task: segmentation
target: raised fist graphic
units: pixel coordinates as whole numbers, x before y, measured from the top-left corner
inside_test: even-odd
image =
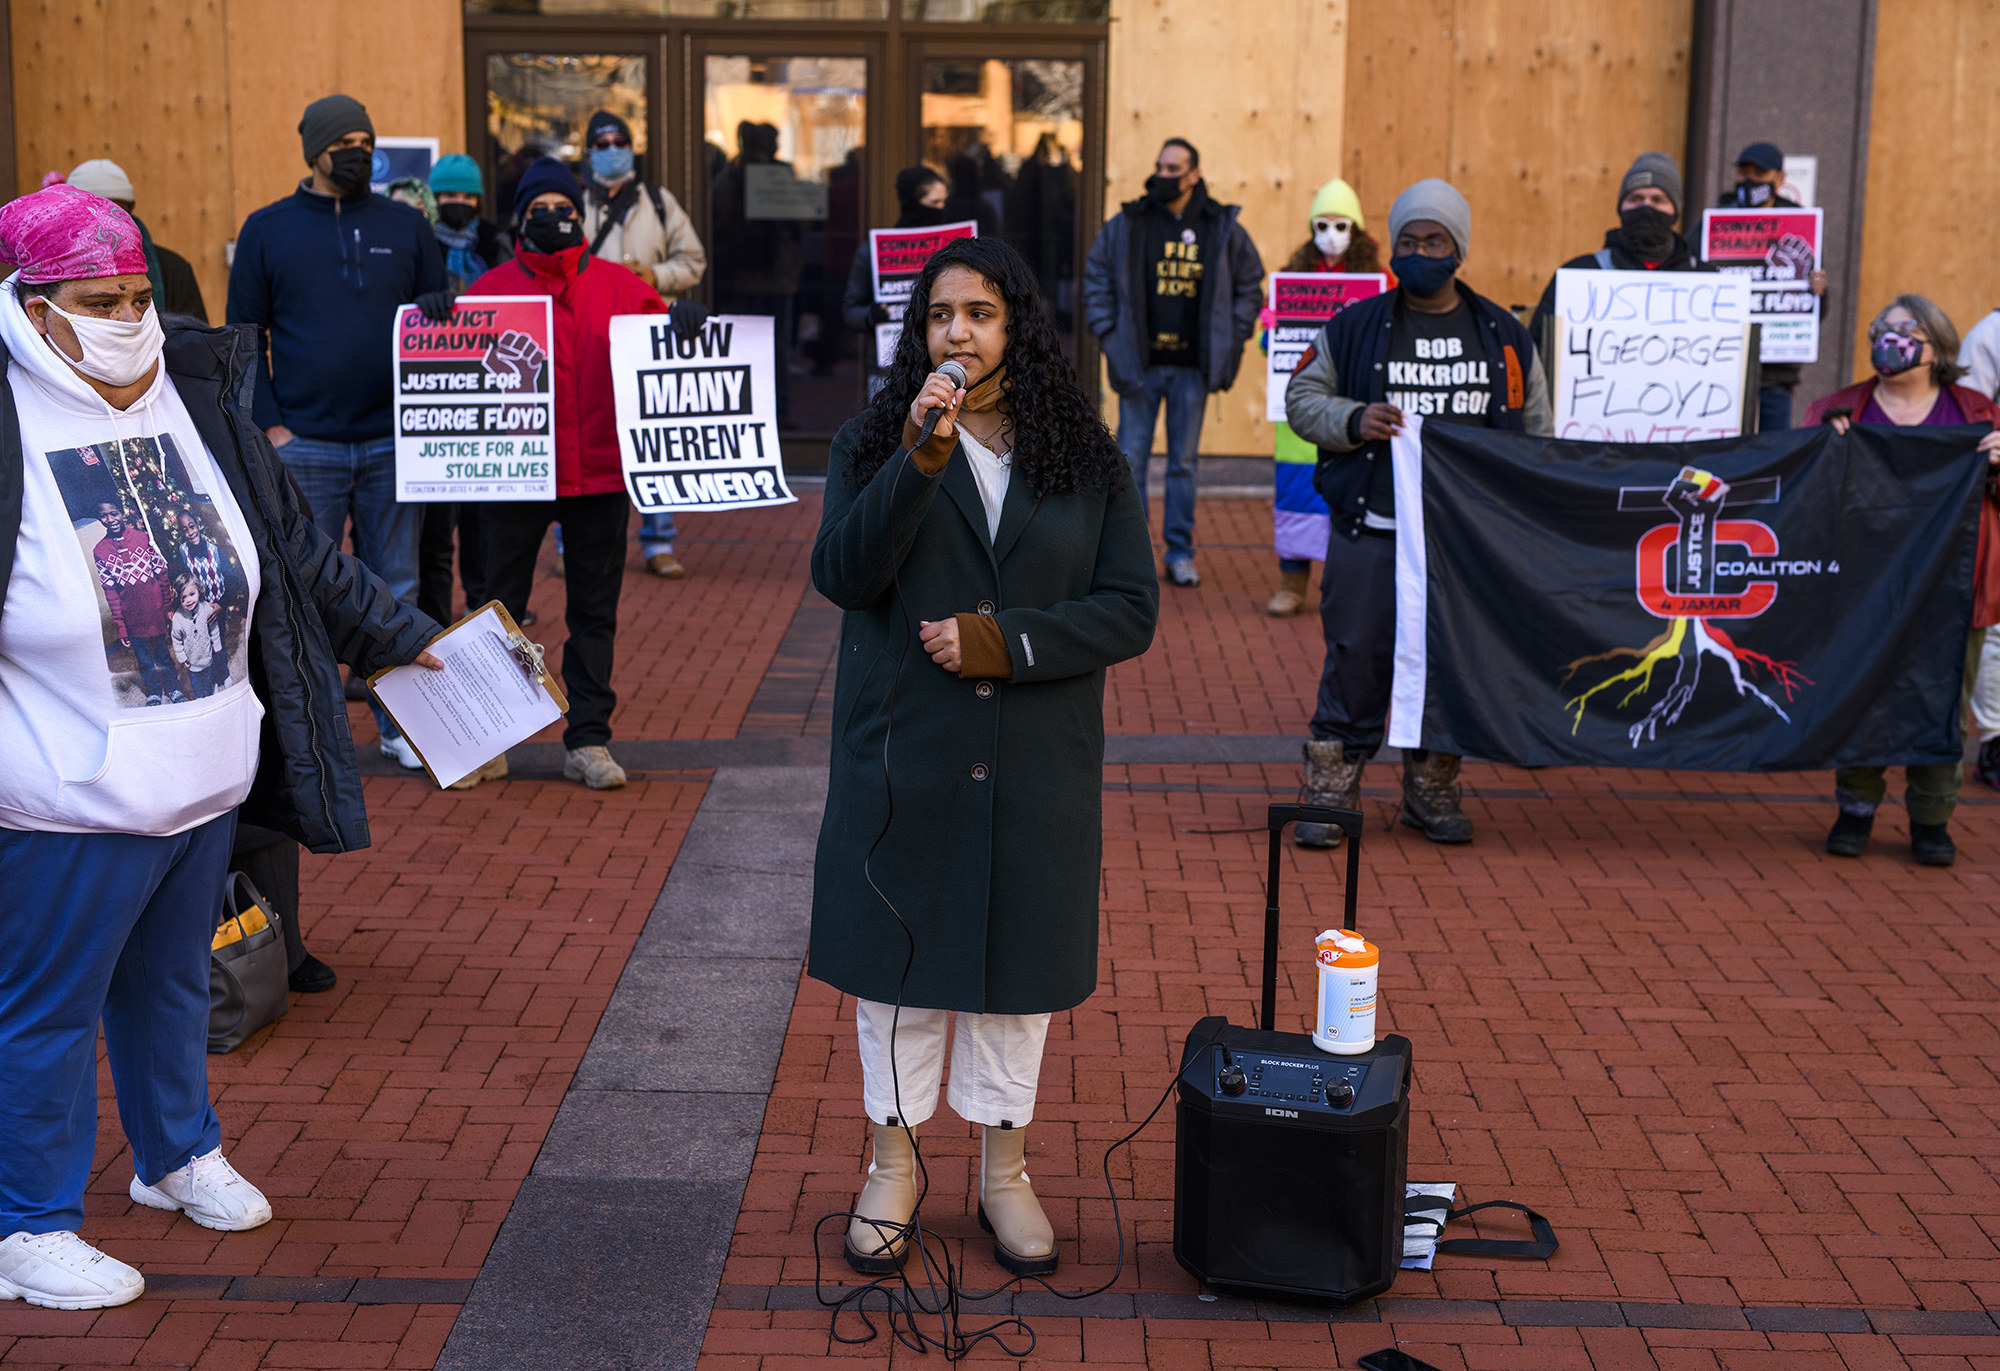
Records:
[[[1814,268],[1814,254],[1811,245],[1802,237],[1796,234],[1786,234],[1773,242],[1767,251],[1765,260],[1768,270],[1768,280],[1806,280]]]
[[[538,393],[546,390],[546,354],[534,338],[521,331],[511,330],[504,333],[489,349],[483,361],[484,368],[495,378],[499,389],[515,393]]]

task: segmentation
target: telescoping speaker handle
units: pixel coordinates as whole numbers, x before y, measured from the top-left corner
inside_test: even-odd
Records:
[[[1264,946],[1262,1029],[1274,1031],[1279,925],[1280,852],[1283,830],[1293,822],[1306,822],[1338,826],[1345,832],[1347,865],[1343,927],[1350,932],[1356,931],[1359,867],[1359,846],[1365,821],[1360,812],[1324,806],[1293,804],[1274,804],[1268,807],[1269,849]]]

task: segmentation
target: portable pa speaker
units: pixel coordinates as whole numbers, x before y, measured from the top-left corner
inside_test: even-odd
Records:
[[[1265,933],[1262,1029],[1238,1028],[1219,1016],[1200,1020],[1188,1036],[1177,1085],[1174,1253],[1181,1265],[1205,1284],[1222,1291],[1349,1304],[1387,1291],[1401,1262],[1412,1058],[1409,1040],[1389,1034],[1363,1055],[1336,1055],[1320,1051],[1309,1034],[1274,1032],[1280,842],[1283,829],[1295,820],[1339,825],[1347,834],[1348,854],[1344,926],[1355,930],[1362,814],[1317,806],[1273,805],[1269,810],[1270,850]]]

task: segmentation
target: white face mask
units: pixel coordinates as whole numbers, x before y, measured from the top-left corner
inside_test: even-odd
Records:
[[[139,320],[132,322],[71,314],[43,296],[47,308],[70,322],[83,354],[81,360],[70,358],[48,338],[51,347],[81,374],[115,386],[131,385],[142,379],[160,358],[164,337],[156,308],[149,304]]]
[[[1312,223],[1314,245],[1323,256],[1329,259],[1336,259],[1345,254],[1351,242],[1352,226],[1350,221],[1343,219],[1315,219]]]

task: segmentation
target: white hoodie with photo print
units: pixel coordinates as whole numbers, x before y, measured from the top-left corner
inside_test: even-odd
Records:
[[[11,278],[0,285],[0,334],[12,358],[5,375],[18,409],[25,474],[22,518],[0,628],[0,829],[174,835],[228,812],[247,796],[256,770],[263,709],[247,680],[249,620],[259,588],[259,567],[243,515],[162,365],[146,395],[123,412],[114,410],[72,370],[27,318]],[[185,679],[168,642],[179,537],[176,513],[190,510],[238,568],[232,603],[216,606],[229,666],[227,683],[205,698]],[[115,502],[124,533],[111,539],[98,506]]]

